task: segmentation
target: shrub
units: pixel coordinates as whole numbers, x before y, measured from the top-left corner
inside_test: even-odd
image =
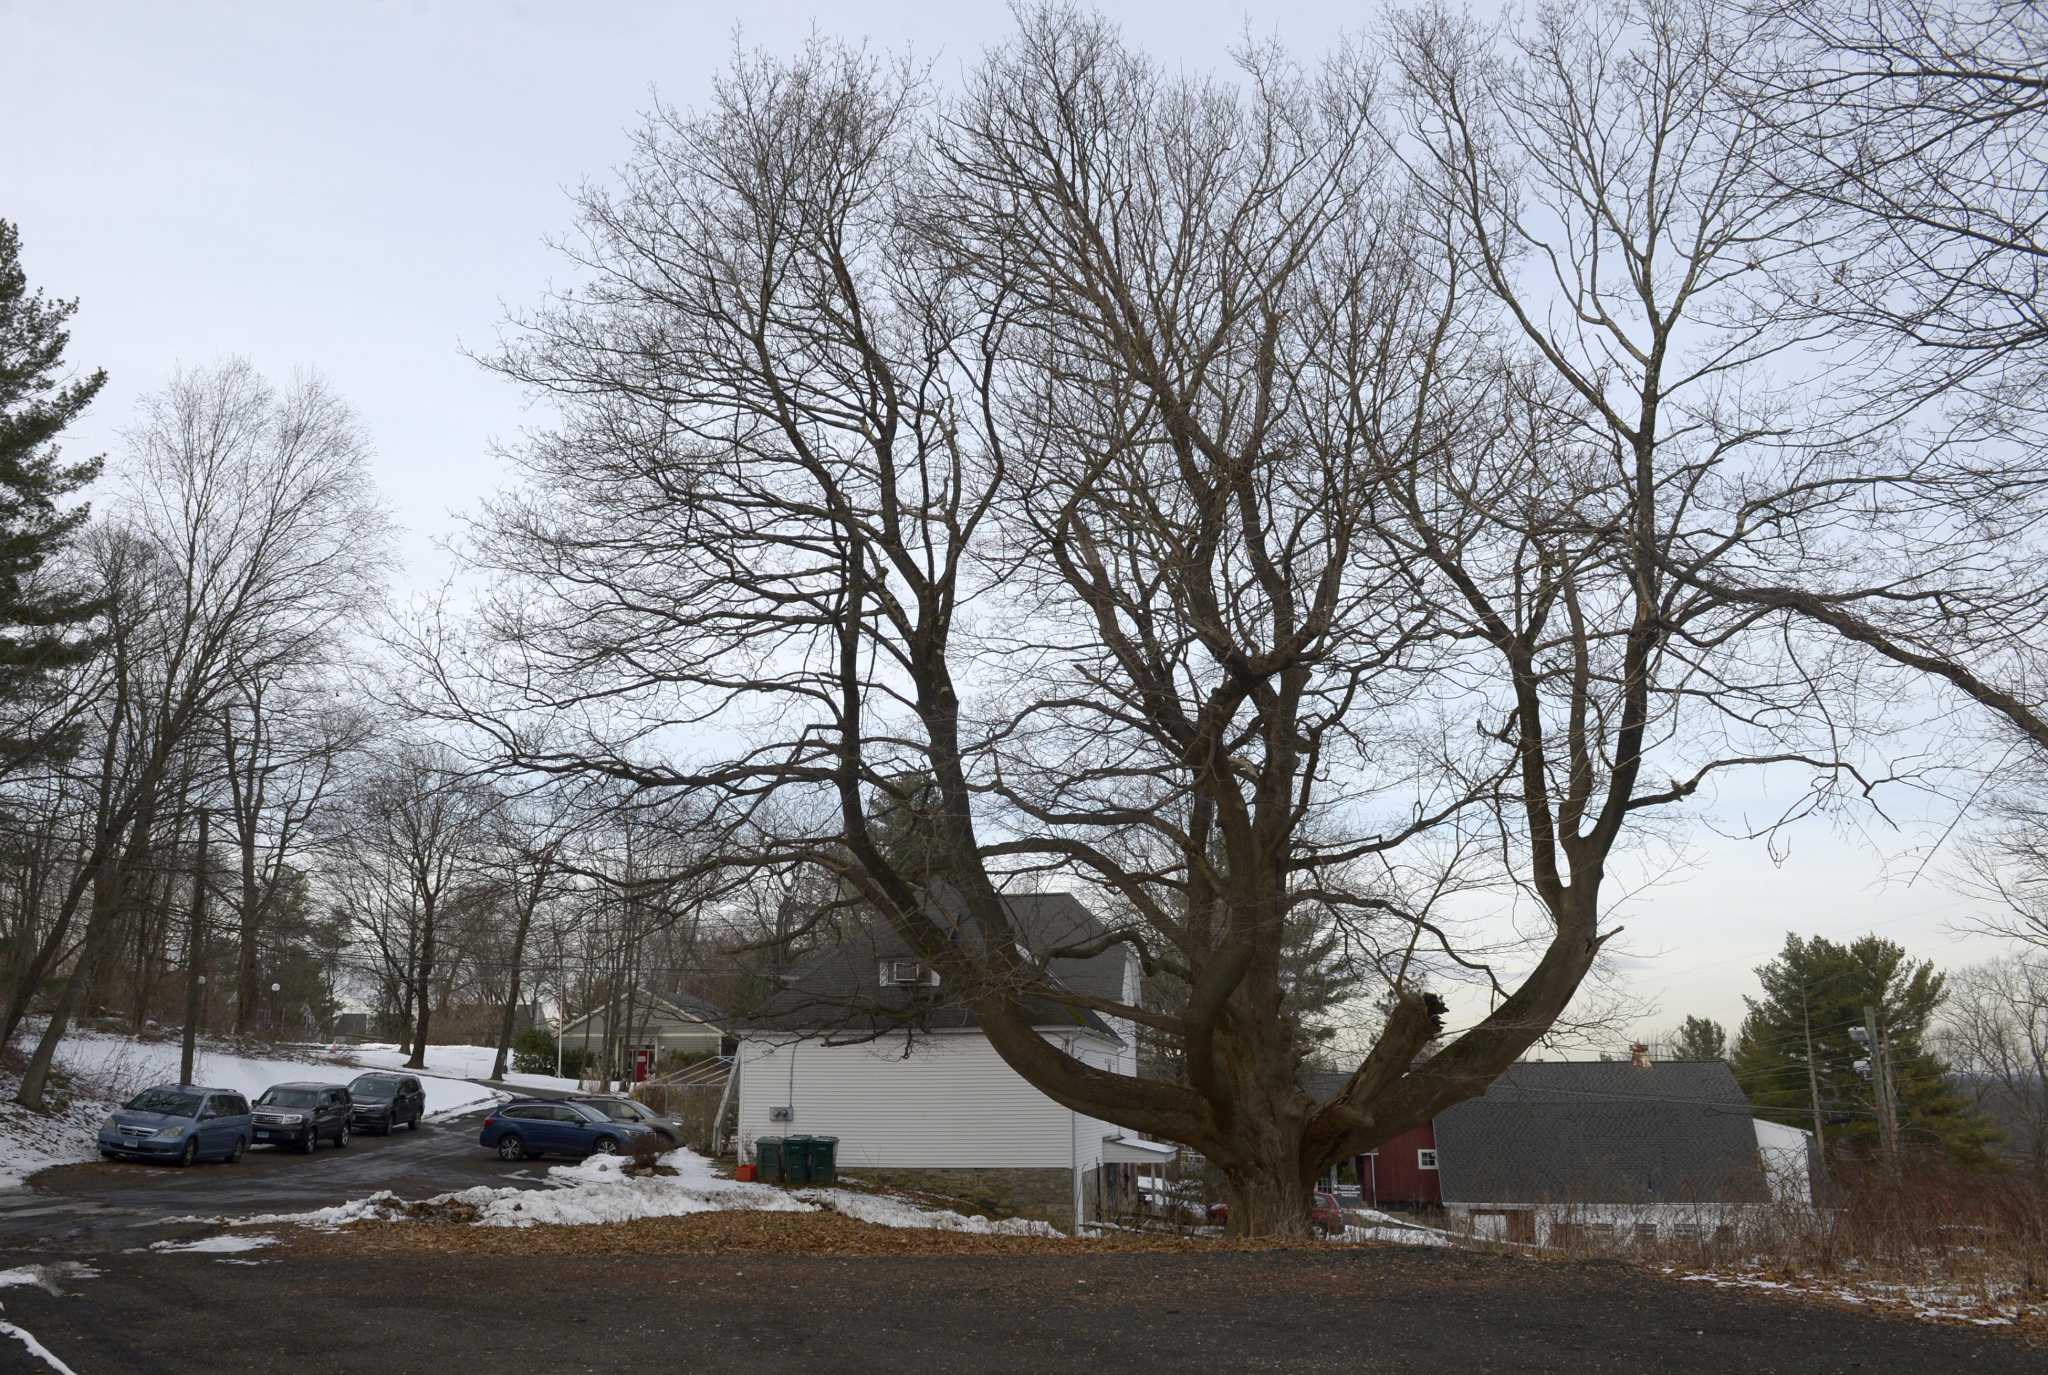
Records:
[[[558,1046],[556,1037],[545,1028],[531,1027],[515,1036],[512,1045],[512,1069],[522,1073],[554,1075],[558,1072]],[[593,1053],[579,1045],[560,1046],[559,1073],[570,1078],[580,1077]]]

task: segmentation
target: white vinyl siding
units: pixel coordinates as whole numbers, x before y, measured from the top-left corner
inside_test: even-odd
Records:
[[[831,1135],[840,1138],[836,1156],[841,1168],[1069,1168],[1076,1141],[1084,1170],[1099,1160],[1101,1138],[1117,1129],[1071,1113],[1027,1083],[1001,1059],[979,1031],[919,1035],[907,1057],[901,1035],[861,1045],[827,1046],[821,1040],[747,1039],[740,1045],[739,1128],[744,1150],[763,1135]],[[1074,1047],[1097,1065],[1116,1057],[1117,1047],[1085,1036]],[[794,1109],[792,1121],[773,1121],[770,1110],[786,1104]]]

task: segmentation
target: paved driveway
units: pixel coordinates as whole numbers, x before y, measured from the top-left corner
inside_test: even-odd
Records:
[[[347,1149],[326,1145],[310,1156],[269,1147],[252,1149],[236,1164],[202,1164],[189,1167],[109,1162],[65,1167],[41,1173],[27,1189],[0,1190],[0,1268],[21,1263],[22,1255],[85,1253],[133,1237],[136,1226],[151,1226],[168,1217],[308,1211],[389,1190],[414,1199],[482,1184],[541,1187],[546,1163],[507,1164],[477,1144],[482,1112],[386,1136],[355,1135]]]

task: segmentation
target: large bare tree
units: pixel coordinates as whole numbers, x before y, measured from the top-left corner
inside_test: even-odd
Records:
[[[1351,52],[1313,73],[1256,48],[1228,81],[1169,78],[1095,17],[1042,9],[947,97],[916,73],[820,41],[791,61],[742,56],[705,113],[656,112],[616,190],[584,193],[579,288],[524,320],[495,366],[552,398],[564,422],[515,454],[528,482],[483,513],[471,553],[499,579],[470,642],[414,641],[415,706],[463,724],[502,766],[604,776],[685,798],[734,883],[817,865],[927,956],[1018,1073],[1075,1110],[1197,1147],[1224,1171],[1239,1232],[1297,1232],[1318,1171],[1478,1092],[1562,1016],[1610,935],[1601,882],[1641,810],[1689,799],[1723,768],[1774,760],[1839,776],[1824,709],[1830,663],[1792,663],[1760,611],[1684,590],[1660,573],[1706,441],[1614,427],[1599,395],[1547,363],[1486,268],[1488,220],[1422,183],[1388,145],[1380,73]],[[1318,1104],[1298,1083],[1315,1041],[1296,1007],[1289,952],[1307,910],[1343,914],[1382,981],[1385,1022],[1334,1101]],[[1032,1029],[1033,998],[1118,1016],[1179,1048],[1167,1078],[1127,1077],[1073,1056]],[[1030,952],[1000,901],[1006,886],[1046,880],[1085,887],[1113,921],[1099,941]],[[1187,991],[1166,1007],[1081,996],[1045,976],[1044,960],[1120,945]],[[1438,900],[1486,882],[1534,902],[1517,935],[1483,952]],[[1422,981],[1474,978],[1487,1011],[1452,1029]],[[897,844],[905,808],[918,812],[919,844]]]

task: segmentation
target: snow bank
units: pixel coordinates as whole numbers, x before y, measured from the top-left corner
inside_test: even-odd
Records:
[[[313,1047],[282,1048],[261,1057],[232,1053],[202,1043],[195,1056],[193,1081],[206,1087],[233,1090],[253,1099],[271,1085],[291,1081],[347,1083],[366,1066],[383,1067],[372,1060],[358,1064],[352,1050],[323,1051]],[[146,1041],[99,1032],[73,1031],[59,1047],[55,1060],[65,1071],[91,1083],[107,1085],[115,1099],[124,1099],[150,1084],[178,1082],[182,1048],[176,1041]],[[454,1115],[503,1100],[504,1095],[461,1078],[419,1074],[427,1096],[428,1116]]]
[[[17,1075],[0,1076],[0,1188],[18,1186],[35,1173],[54,1166],[97,1160],[97,1127],[116,1104],[108,1099],[75,1097],[63,1109],[46,1115],[31,1112],[11,1102],[19,1082]]]
[[[466,1045],[427,1046],[425,1073],[461,1079],[480,1080],[488,1078],[495,1061],[495,1047]],[[341,1048],[347,1055],[363,1065],[375,1068],[398,1069],[409,1056],[409,1049],[389,1044],[368,1044]],[[576,1078],[508,1071],[501,1081],[515,1086],[557,1090],[573,1093],[581,1090]]]
[[[1330,1239],[1347,1243],[1372,1242],[1438,1247],[1448,1247],[1454,1244],[1453,1238],[1447,1234],[1433,1229],[1401,1225],[1391,1226],[1351,1226],[1346,1227],[1342,1233]]]
[[[628,1175],[628,1158],[594,1155],[579,1163],[551,1167],[545,1190],[479,1186],[411,1203],[387,1191],[342,1205],[296,1214],[267,1214],[238,1218],[185,1218],[178,1221],[234,1225],[238,1227],[292,1225],[328,1229],[356,1222],[396,1222],[424,1216],[459,1216],[478,1226],[593,1225],[720,1211],[835,1212],[875,1225],[997,1235],[1062,1236],[1044,1222],[1017,1219],[994,1222],[985,1217],[921,1208],[900,1201],[836,1189],[786,1190],[763,1184],[739,1182],[715,1173],[708,1159],[680,1148],[659,1158],[674,1174]]]

